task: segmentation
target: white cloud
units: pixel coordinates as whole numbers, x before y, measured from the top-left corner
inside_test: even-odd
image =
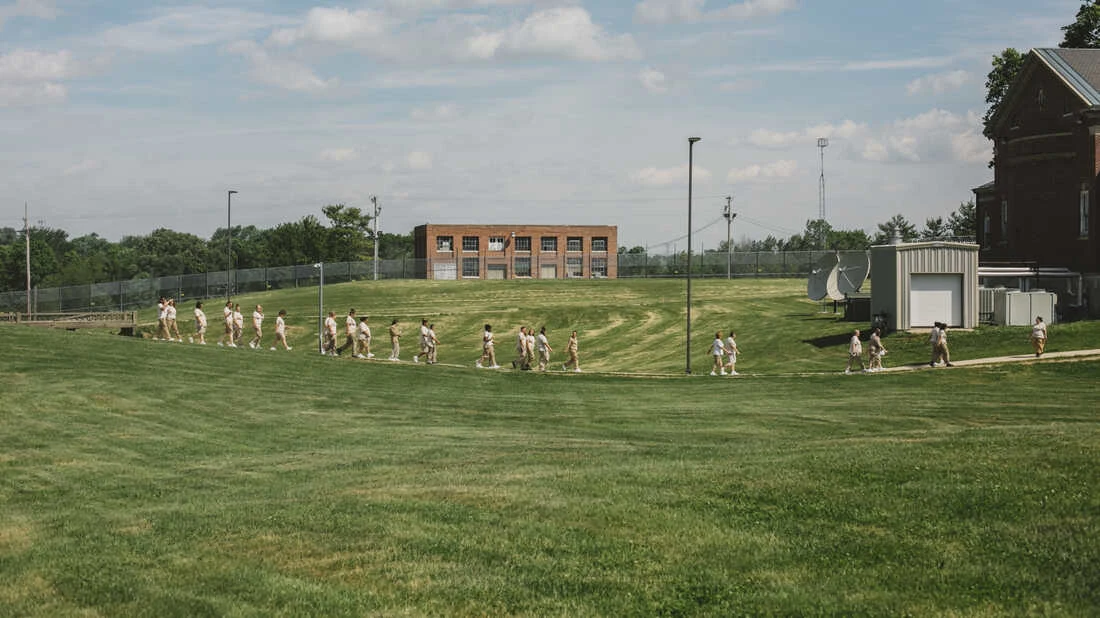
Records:
[[[906,89],[909,96],[928,92],[939,94],[959,88],[971,80],[971,74],[962,70],[932,74],[915,79],[907,84]]]
[[[974,111],[961,115],[940,109],[933,109],[915,116],[898,120],[867,138],[857,156],[865,160],[877,162],[930,163],[958,162],[965,163],[981,163],[989,160],[992,152],[990,143],[980,132],[981,120]]]
[[[845,120],[839,125],[827,123],[809,127],[801,131],[780,132],[758,129],[752,132],[747,139],[748,143],[761,148],[781,149],[799,146],[815,145],[818,138],[842,139],[846,140],[854,138],[866,132],[867,125],[849,120]]]
[[[708,21],[743,20],[774,15],[795,9],[798,5],[797,0],[747,0],[718,9],[705,10],[706,0],[644,0],[636,5],[634,16],[637,22],[656,24],[681,23],[694,23]]]
[[[68,167],[63,171],[63,175],[68,176],[83,174],[99,170],[103,168],[103,162],[95,159],[86,159]]]
[[[646,68],[639,73],[638,78],[645,89],[652,93],[658,94],[667,92],[668,88],[665,84],[666,78],[663,72],[653,68]]]
[[[792,160],[781,160],[762,165],[756,164],[741,168],[731,169],[727,175],[727,181],[735,183],[752,182],[762,182],[775,179],[789,178],[794,175],[798,168],[797,162]]]
[[[390,22],[382,13],[365,9],[355,11],[339,8],[316,7],[309,10],[303,25],[298,28],[277,30],[271,34],[269,41],[281,45],[290,45],[303,40],[307,41],[329,43],[354,43],[368,37],[377,37],[388,29]]]
[[[0,28],[2,28],[5,21],[18,17],[29,17],[43,19],[54,19],[59,13],[53,3],[47,0],[16,0],[15,4],[0,5]]]
[[[683,164],[678,166],[667,168],[648,167],[631,173],[630,178],[635,182],[644,186],[657,187],[682,184],[686,185],[688,180],[688,164]],[[708,180],[712,175],[708,169],[695,166],[693,173],[693,180],[700,181]]]
[[[358,158],[358,152],[353,148],[332,148],[323,150],[320,154],[320,158],[324,161],[331,162],[344,162],[354,160]]]
[[[57,82],[74,76],[77,72],[71,53],[65,50],[53,53],[46,53],[20,49],[0,56],[0,106],[28,106],[61,102],[67,98],[67,89],[65,85]]]
[[[850,71],[867,71],[941,67],[951,63],[955,58],[948,56],[926,57],[880,60],[847,62],[840,66],[841,70]]]
[[[433,161],[430,154],[422,151],[412,151],[406,158],[405,162],[408,168],[414,170],[427,170],[431,169],[433,165]]]
[[[96,43],[137,52],[167,53],[191,47],[226,43],[241,39],[249,39],[253,33],[289,23],[288,18],[230,8],[178,7],[164,10],[151,19],[110,28],[96,37]]]
[[[334,87],[339,82],[335,78],[327,80],[320,78],[308,67],[292,60],[274,57],[253,41],[240,41],[227,46],[228,51],[241,55],[251,63],[250,75],[258,82],[288,90],[303,92],[320,92]]]
[[[459,109],[454,103],[442,103],[431,107],[423,108],[414,108],[410,113],[410,117],[415,120],[428,121],[444,121],[453,119],[459,116]]]
[[[533,55],[570,58],[577,60],[600,61],[623,59],[635,59],[641,55],[630,34],[615,36],[608,34],[605,29],[593,22],[588,11],[580,7],[559,7],[536,12],[526,18],[521,24],[512,27],[502,34],[498,47],[493,49],[494,55],[502,52],[520,56]],[[491,39],[485,49],[492,48]]]

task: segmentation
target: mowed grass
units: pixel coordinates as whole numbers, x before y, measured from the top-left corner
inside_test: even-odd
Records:
[[[299,324],[295,351],[279,354],[152,342],[103,334],[0,328],[0,615],[56,616],[729,615],[1096,615],[1100,606],[1100,431],[1095,384],[1100,362],[1052,363],[860,376],[784,374],[843,365],[843,345],[818,347],[800,340],[842,334],[848,327],[798,299],[790,282],[763,282],[776,291],[772,299],[715,302],[759,332],[760,377],[721,379],[682,376],[682,352],[669,325],[667,364],[644,365],[666,377],[498,372],[322,358],[311,350],[312,334]],[[494,285],[455,286],[455,296],[512,296],[519,314],[557,320],[553,333],[598,316],[602,301],[589,294],[536,310],[530,297]],[[390,283],[338,285],[339,291],[412,320],[440,290]],[[673,319],[671,282],[600,282],[598,291],[623,297],[605,307],[628,319],[640,306]],[[477,354],[477,326],[488,309],[453,298],[435,315],[454,329],[454,356]],[[635,342],[616,348],[589,326],[584,366],[620,369],[611,351],[642,365],[652,354]],[[951,340],[961,355],[966,339],[993,351],[1027,345],[1020,329],[981,330]],[[279,301],[300,316],[309,310],[307,292],[258,297],[270,313]],[[568,293],[563,286],[525,287],[540,297]],[[1087,323],[1070,327],[1086,342],[1096,327]],[[473,343],[457,342],[468,326]],[[892,349],[907,354],[901,336]]]

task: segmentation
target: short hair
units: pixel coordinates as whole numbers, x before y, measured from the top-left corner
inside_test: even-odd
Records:
[[[287,315],[287,311],[285,309],[281,309],[278,313],[278,315],[282,316]]]
[[[197,301],[195,306],[197,307],[195,308],[202,308],[203,304],[201,301]]]

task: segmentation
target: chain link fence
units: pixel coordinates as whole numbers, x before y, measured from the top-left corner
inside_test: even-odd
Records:
[[[161,296],[191,301],[278,289],[317,286],[321,270],[316,265],[303,265],[222,271],[50,288],[36,288],[31,291],[31,312],[120,311],[151,306]],[[693,277],[719,278],[729,276],[738,278],[753,277],[806,277],[826,251],[804,251],[800,252],[735,252],[731,254],[712,252],[692,255]],[[619,278],[678,278],[686,275],[686,254],[662,255],[640,253],[608,256],[617,260]],[[324,263],[324,276],[327,284],[374,279],[374,261]],[[404,279],[423,278],[428,269],[426,260],[407,258],[377,261],[379,279]],[[24,311],[28,308],[26,291],[0,292],[0,311]],[[540,278],[540,269],[536,268],[529,273],[532,278]],[[567,278],[567,273],[556,273],[554,278]]]

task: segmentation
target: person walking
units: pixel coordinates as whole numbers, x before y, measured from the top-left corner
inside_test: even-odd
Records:
[[[491,324],[485,324],[483,334],[483,351],[481,356],[475,365],[478,368],[490,368],[494,369],[499,368],[495,358],[495,349]],[[488,366],[484,364],[487,360],[490,364]]]
[[[715,338],[712,343],[712,349],[713,365],[710,374],[712,376],[720,375],[723,376],[727,375],[725,371],[723,360],[723,356],[725,352],[725,346],[719,330],[715,334]]]
[[[940,358],[939,351],[940,332],[939,325],[940,324],[937,320],[934,324],[930,332],[929,338],[929,342],[931,346],[931,357],[929,365],[931,367],[935,367]]]
[[[566,351],[569,357],[568,361],[562,366],[562,371],[568,371],[570,366],[573,366],[573,371],[578,373],[582,371],[579,366],[578,353],[578,347],[577,330],[572,331],[572,332],[568,342]]]
[[[334,311],[330,311],[324,322],[324,331],[323,348],[321,354],[335,357],[337,354],[336,350],[337,324]]]
[[[293,349],[288,344],[286,337],[286,327],[285,320],[287,313],[285,309],[279,311],[275,321],[275,340],[273,345],[270,350],[275,351],[280,343],[287,352]]]
[[[424,357],[426,361],[430,360],[430,345],[429,328],[427,319],[423,317],[419,330],[418,341],[419,347],[419,351],[413,358],[413,363],[418,363],[421,356]]]
[[[439,343],[434,328],[434,323],[428,326],[428,343],[429,347],[428,364],[437,364],[437,347]]]
[[[516,348],[517,358],[511,362],[514,369],[522,369],[526,358],[527,335],[526,331],[526,327],[521,325],[517,336],[515,350]]]
[[[548,341],[546,333],[546,327],[542,326],[539,334],[537,337],[537,345],[539,357],[538,368],[539,372],[545,372],[550,360],[550,354],[553,350]]]
[[[345,319],[345,340],[343,344],[336,349],[337,355],[341,355],[345,350],[350,349],[354,357],[356,353],[358,326],[355,309],[351,307]]]
[[[1030,338],[1036,357],[1040,357],[1045,351],[1045,347],[1047,339],[1047,328],[1041,316],[1036,316],[1032,331]]]
[[[844,373],[848,374],[852,373],[852,369],[854,362],[858,361],[860,366],[860,370],[866,372],[867,370],[862,357],[862,344],[859,336],[861,331],[855,329],[849,343],[848,357],[848,361],[846,369]]]
[[[234,304],[232,318],[233,316],[233,339],[234,347],[238,347],[241,344],[243,336],[243,315],[241,311],[240,303]]]
[[[262,325],[264,318],[263,309],[261,305],[257,304],[252,315],[252,324],[254,335],[249,344],[250,348],[255,349],[262,349]]]
[[[724,350],[727,358],[726,363],[729,375],[739,375],[735,370],[739,349],[736,342],[736,335],[731,329],[728,333],[725,343]]]
[[[168,303],[166,298],[163,296],[159,298],[157,305],[157,333],[153,340],[169,339],[169,333],[167,323],[167,311]]]
[[[871,373],[883,370],[882,357],[887,353],[881,341],[881,329],[875,327],[869,340],[869,359],[868,366]]]
[[[168,303],[166,313],[166,320],[169,336],[169,341],[174,340],[182,344],[182,336],[179,329],[177,318],[177,307],[174,299],[168,299]]]
[[[536,361],[536,337],[535,332],[532,326],[528,326],[527,329],[524,368],[526,370],[531,370]]]
[[[358,328],[359,351],[355,358],[366,359],[374,358],[374,354],[370,352],[370,348],[372,336],[370,328],[368,324],[368,316],[361,316]]]
[[[207,317],[203,309],[203,302],[197,302],[194,310],[195,326],[195,335],[189,341],[193,343],[195,338],[198,338],[199,344],[206,345],[205,336],[207,328]]]
[[[937,338],[933,355],[932,367],[937,360],[942,360],[946,367],[954,367],[950,360],[950,355],[947,336],[947,331],[948,327],[945,323],[937,322],[935,332]]]
[[[224,333],[217,343],[218,346],[226,345],[229,347],[236,347],[233,341],[233,303],[228,300],[223,310],[223,315]]]
[[[389,328],[389,334],[391,345],[391,354],[389,358],[390,361],[399,361],[400,345],[399,341],[401,334],[397,318],[393,319]]]

